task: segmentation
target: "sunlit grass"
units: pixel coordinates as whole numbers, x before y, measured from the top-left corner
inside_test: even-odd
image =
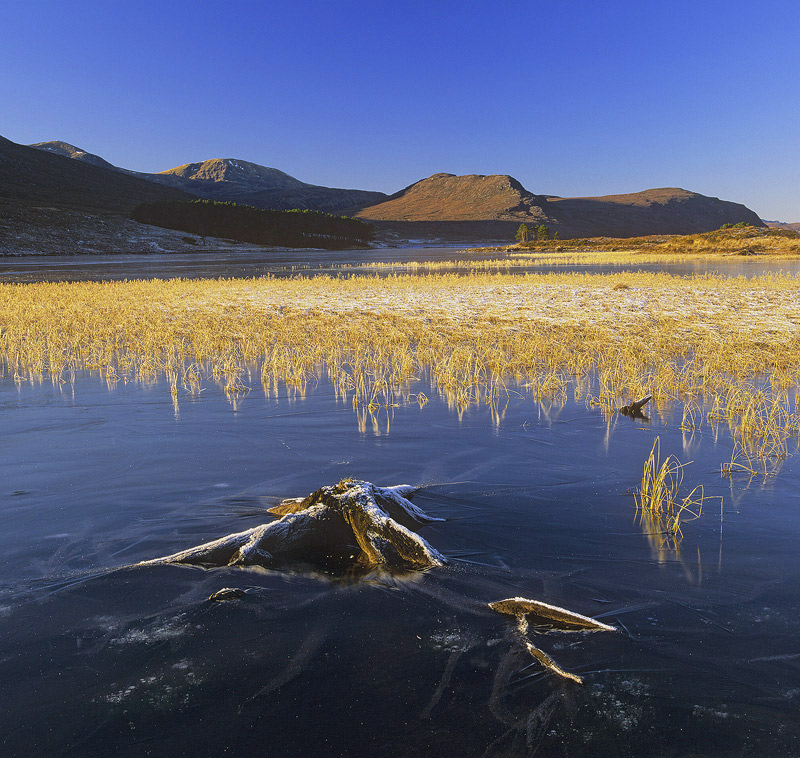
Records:
[[[565,252],[595,252],[600,251],[608,253],[655,254],[663,261],[665,256],[683,257],[697,255],[715,256],[724,255],[766,255],[795,257],[800,256],[800,234],[794,231],[761,227],[744,226],[686,235],[654,235],[639,237],[620,238],[600,237],[563,240],[539,240],[506,247],[508,251]]]
[[[705,494],[701,485],[694,488],[688,495],[681,497],[680,492],[683,481],[683,469],[687,464],[683,464],[670,454],[662,463],[660,459],[660,440],[658,436],[645,463],[641,484],[636,494],[636,505],[641,519],[654,526],[656,531],[663,532],[678,540],[681,535],[681,526],[685,521],[700,518]]]
[[[456,269],[474,272],[509,271],[539,267],[600,266],[608,268],[646,264],[663,265],[692,262],[702,263],[718,262],[731,256],[744,267],[751,261],[758,263],[800,259],[800,234],[789,230],[748,227],[725,229],[693,235],[654,235],[645,237],[619,238],[598,237],[563,240],[532,241],[521,244],[462,250],[458,260],[447,261],[375,262],[361,264],[357,268],[396,272],[422,273],[441,272]],[[632,285],[620,281],[615,289],[625,289]],[[353,264],[347,263],[346,268],[353,268]]]
[[[339,398],[371,414],[403,402],[424,402],[428,384],[457,409],[484,401],[499,412],[503,401],[524,395],[565,400],[568,390],[608,415],[630,400],[653,394],[654,413],[682,403],[684,430],[727,425],[752,460],[775,459],[788,455],[787,440],[799,433],[797,384],[800,377],[800,284],[796,277],[776,275],[750,279],[712,276],[680,277],[653,273],[608,275],[574,274],[522,275],[475,273],[465,276],[448,274],[231,280],[187,280],[0,285],[0,364],[3,374],[19,381],[71,382],[79,371],[92,370],[111,383],[166,379],[176,401],[183,393],[198,394],[207,383],[217,383],[231,399],[260,386],[270,396],[287,387],[302,394],[308,384],[330,379]]]
[[[682,525],[700,518],[706,498],[703,485],[696,486],[687,494],[682,494],[683,470],[689,463],[682,463],[672,454],[662,462],[660,458],[660,440],[658,436],[644,465],[641,483],[635,494],[636,507],[639,521],[650,543],[655,558],[662,562],[671,556],[680,557],[680,546],[683,538]]]
[[[560,245],[551,249],[527,251],[517,246],[473,251],[465,250],[461,254],[471,253],[472,257],[464,257],[458,260],[430,261],[410,261],[370,262],[357,265],[358,269],[404,273],[440,273],[452,270],[466,270],[473,273],[510,271],[535,267],[553,268],[575,266],[627,267],[644,264],[666,265],[693,262],[706,264],[727,259],[749,248],[745,245],[734,247],[733,251],[712,250],[694,246],[657,248],[653,247],[613,249],[599,243],[597,249],[570,249],[567,242]],[[800,241],[792,246],[769,251],[752,258],[735,258],[743,267],[751,260],[757,264],[767,261],[800,260]],[[616,289],[627,289],[631,284],[620,282]],[[353,264],[345,264],[342,268],[354,268]],[[486,257],[475,257],[481,253]]]

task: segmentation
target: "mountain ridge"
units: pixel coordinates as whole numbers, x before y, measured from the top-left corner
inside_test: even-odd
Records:
[[[361,210],[355,215],[365,220],[376,222],[430,223],[492,221],[546,225],[563,237],[594,236],[630,237],[651,234],[686,234],[710,231],[726,223],[746,222],[754,226],[764,225],[754,212],[742,205],[675,187],[655,188],[629,194],[568,198],[530,193],[520,182],[509,175],[457,175],[438,173],[404,188],[379,204]]]
[[[712,231],[727,223],[733,224],[744,222],[756,227],[765,226],[757,214],[742,204],[733,202],[675,187],[649,189],[634,193],[600,196],[550,199],[548,208],[569,237],[605,236],[612,237],[633,237],[657,234],[692,234]]]
[[[383,243],[403,244],[409,241],[494,242],[512,241],[518,224],[545,225],[564,238],[604,236],[629,237],[656,234],[688,234],[714,230],[727,223],[745,222],[759,227],[765,224],[746,206],[674,187],[656,188],[626,194],[571,198],[531,192],[510,174],[466,174],[436,173],[390,195],[362,190],[345,190],[308,184],[282,171],[237,158],[217,158],[183,164],[152,175],[117,167],[99,156],[65,142],[51,141],[25,147],[0,137],[0,197],[11,198],[18,208],[33,208],[36,204],[127,215],[135,204],[157,200],[190,200],[198,197],[282,210],[301,208],[354,216],[374,224]],[[58,237],[57,221],[51,221],[49,232]],[[37,223],[28,213],[29,223]]]
[[[234,158],[217,158],[185,164],[159,172],[155,175],[161,177],[173,176],[198,181],[228,182],[252,189],[281,188],[297,188],[313,186],[295,178],[284,172],[277,169]]]
[[[50,152],[54,154],[88,163],[97,166],[114,170],[122,170],[112,164],[101,157],[70,144],[62,141],[51,141],[49,142],[35,143],[27,146]]]
[[[332,188],[306,183],[282,171],[238,158],[218,158],[184,164],[156,173],[138,172],[115,166],[102,158],[65,142],[49,141],[28,146],[44,151],[106,168],[160,185],[170,187],[206,199],[235,202],[267,209],[287,210],[296,208],[341,213],[386,199],[385,193],[364,190]]]

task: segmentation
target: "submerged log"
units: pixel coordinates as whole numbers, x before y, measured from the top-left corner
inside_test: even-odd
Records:
[[[528,652],[548,670],[565,679],[571,680],[578,684],[582,684],[584,680],[580,676],[567,671],[563,669],[546,653],[532,644],[529,640],[525,640],[524,645]]]
[[[616,631],[615,627],[608,625],[586,616],[570,611],[566,609],[539,601],[516,597],[490,603],[489,607],[497,612],[513,616],[524,621],[526,631],[529,615],[557,625],[564,631]]]
[[[281,519],[161,558],[145,561],[137,565],[155,565],[169,563],[179,563],[208,566],[262,565],[272,567],[286,561],[320,562],[350,560],[366,565],[421,569],[444,565],[447,560],[412,529],[439,519],[427,515],[408,500],[415,488],[406,485],[391,487],[379,487],[366,481],[347,479],[332,487],[324,487],[303,498],[285,500],[269,512]]]
[[[489,603],[490,608],[500,613],[514,617],[516,623],[513,635],[519,644],[548,670],[560,677],[582,684],[582,678],[561,668],[549,655],[531,643],[527,636],[529,625],[529,616],[545,620],[556,629],[566,632],[593,631],[616,631],[615,627],[608,625],[586,616],[543,602],[520,597],[515,597]]]
[[[636,418],[639,417],[643,417],[642,408],[652,399],[653,395],[648,395],[638,401],[634,401],[629,404],[622,407],[619,412],[626,415]]]

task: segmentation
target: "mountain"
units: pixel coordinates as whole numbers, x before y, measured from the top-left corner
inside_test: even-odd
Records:
[[[228,200],[261,208],[284,210],[300,208],[341,214],[363,206],[379,202],[387,198],[384,193],[359,190],[331,188],[305,183],[275,168],[269,168],[243,160],[227,158],[209,160],[187,164],[155,174],[146,175],[150,180],[179,188],[204,198],[216,200]]]
[[[230,201],[262,208],[285,210],[297,208],[308,209],[340,214],[367,205],[378,203],[386,198],[385,193],[324,187],[305,183],[279,170],[239,159],[214,159],[186,164],[157,173],[136,172],[115,166],[100,157],[64,142],[52,141],[30,145],[37,149],[106,168],[158,184],[178,189],[196,196],[217,201]]]
[[[50,141],[28,145],[31,147],[46,151],[72,159],[81,161],[105,168],[115,170],[121,170],[99,156],[87,152],[75,146],[65,142],[59,141]]]
[[[389,244],[444,242],[454,244],[511,242],[520,223],[544,224],[564,238],[595,236],[627,237],[654,234],[686,234],[714,230],[726,223],[746,222],[758,227],[765,224],[745,206],[677,188],[652,189],[632,194],[571,198],[532,193],[510,175],[457,175],[440,173],[417,182],[389,197],[383,193],[323,187],[306,183],[282,171],[235,158],[215,159],[186,164],[156,174],[139,173],[116,167],[99,156],[64,142],[44,142],[24,147],[0,137],[0,252],[98,252],[142,249],[141,240],[149,240],[151,250],[189,249],[199,241],[162,231],[155,240],[153,228],[130,221],[130,210],[142,202],[165,200],[189,200],[199,197],[278,209],[305,208],[358,217],[375,224],[379,238]]]
[[[439,173],[413,184],[390,197],[384,202],[363,209],[356,215],[367,220],[420,221],[536,221],[540,223],[549,220],[542,209],[545,198],[531,194],[515,179],[507,175],[458,175]]]
[[[691,234],[712,231],[727,223],[745,222],[757,227],[765,226],[758,215],[742,204],[726,201],[678,188],[658,188],[630,194],[569,198],[549,198],[546,208],[558,222],[563,237],[584,237],[595,236],[628,237],[658,234]]]
[[[576,198],[562,198],[531,193],[517,180],[507,175],[469,175],[435,174],[408,187],[376,205],[362,209],[357,216],[382,225],[404,223],[411,235],[415,226],[420,237],[425,233],[425,223],[436,222],[441,232],[444,224],[451,223],[455,231],[466,222],[508,222],[547,225],[563,238],[599,236],[630,237],[651,234],[686,234],[715,230],[725,223],[747,222],[755,226],[764,226],[757,215],[744,206],[676,188],[653,189],[631,194]]]
[[[311,186],[275,168],[268,168],[252,162],[230,159],[213,159],[195,163],[186,164],[151,175],[154,181],[179,184],[196,183],[196,187],[207,186],[210,192],[223,190],[232,193],[246,194],[269,189],[300,189]]]
[[[74,156],[68,157],[56,151],[20,145],[0,137],[0,200],[19,206],[43,205],[95,211],[109,211],[127,213],[140,203],[151,201],[192,199],[179,190],[156,185],[143,179],[100,165],[78,156],[84,151],[76,151]]]
[[[74,150],[74,158],[64,155],[55,150],[44,150],[17,144],[0,137],[0,255],[41,254],[74,254],[116,252],[138,252],[191,249],[195,246],[176,233],[169,233],[133,222],[128,217],[133,208],[143,202],[194,199],[182,191],[153,183],[95,163],[79,154],[84,151]]]
[[[800,222],[785,222],[777,221],[763,220],[766,225],[771,228],[777,228],[800,232]]]

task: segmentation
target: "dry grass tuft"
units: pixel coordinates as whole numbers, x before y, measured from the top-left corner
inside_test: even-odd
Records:
[[[669,550],[677,554],[682,540],[682,524],[701,517],[705,497],[702,485],[695,487],[687,496],[681,497],[680,492],[683,481],[683,469],[687,464],[682,464],[671,454],[661,463],[660,456],[660,438],[657,437],[645,464],[641,484],[635,496],[640,523],[650,540],[655,552],[661,557]]]

